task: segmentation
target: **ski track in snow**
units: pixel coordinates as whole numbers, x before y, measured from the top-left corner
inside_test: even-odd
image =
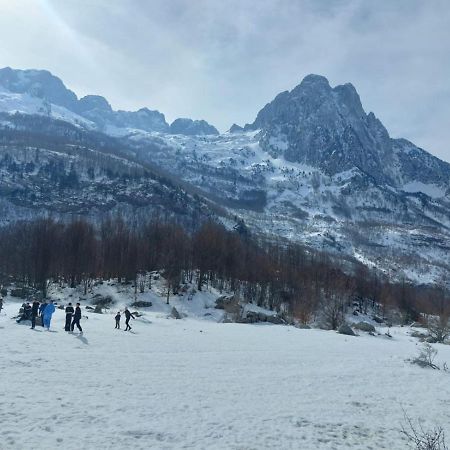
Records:
[[[194,318],[174,320],[159,312],[147,311],[144,317],[132,321],[133,333],[114,330],[114,314],[95,315],[83,320],[84,336],[63,332],[64,313],[57,309],[52,322],[53,333],[18,325],[10,317],[16,313],[19,303],[8,300],[0,316],[0,424],[0,448],[5,449],[150,449],[399,449],[408,448],[400,430],[403,420],[403,409],[414,419],[423,419],[425,428],[440,424],[450,437],[450,374],[416,367],[404,360],[417,354],[418,341],[407,335],[408,328],[392,328],[393,340],[362,334],[358,337],[347,337],[328,331],[299,329],[287,326],[226,324]],[[440,360],[450,362],[450,347],[437,345]]]

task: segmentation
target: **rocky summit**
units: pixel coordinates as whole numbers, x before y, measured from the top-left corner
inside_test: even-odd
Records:
[[[128,215],[157,208],[161,213],[167,198],[178,198],[177,208],[171,208],[170,215],[184,214],[191,224],[203,217],[213,217],[230,227],[238,220],[256,234],[297,241],[335,256],[356,260],[399,279],[406,278],[418,283],[428,283],[442,278],[450,266],[450,165],[404,139],[394,139],[372,112],[366,113],[355,87],[350,83],[332,87],[324,76],[309,75],[290,91],[282,92],[261,109],[253,123],[241,127],[235,124],[224,134],[205,121],[181,118],[169,125],[162,113],[146,108],[135,111],[115,111],[104,97],[89,95],[80,99],[49,71],[0,69],[0,98],[2,150],[0,193],[6,220],[28,217],[56,208],[61,214],[75,213],[98,216],[94,211],[114,211],[126,207]]]

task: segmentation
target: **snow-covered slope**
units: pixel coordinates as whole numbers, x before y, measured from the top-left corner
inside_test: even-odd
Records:
[[[62,120],[72,124],[85,127],[89,129],[94,129],[95,127],[94,123],[89,120],[66,108],[58,105],[49,103],[46,99],[32,96],[27,93],[20,94],[11,92],[6,89],[0,89],[0,111],[12,114],[21,113],[19,114],[41,115],[54,118],[58,120]]]
[[[410,364],[406,359],[416,356],[418,348],[417,340],[408,336],[409,328],[391,328],[392,339],[385,338],[382,328],[376,337],[363,333],[357,337],[339,335],[332,331],[304,330],[286,326],[216,323],[217,317],[203,315],[205,311],[216,312],[202,307],[214,298],[214,293],[204,293],[202,298],[193,298],[194,307],[185,306],[189,317],[179,320],[168,318],[163,298],[147,292],[137,299],[152,299],[155,305],[142,311],[144,316],[132,321],[133,333],[114,329],[114,314],[118,308],[132,301],[132,295],[125,285],[96,286],[100,293],[112,295],[119,302],[110,313],[99,315],[83,310],[83,335],[63,332],[64,313],[57,309],[52,322],[52,332],[43,331],[39,326],[34,332],[25,324],[17,324],[12,319],[21,303],[8,297],[0,317],[0,383],[9,387],[0,391],[0,419],[2,426],[2,449],[44,448],[49,449],[146,449],[151,448],[166,449],[290,449],[390,449],[401,450],[409,448],[400,430],[405,423],[404,412],[425,429],[440,425],[450,434],[448,373],[424,369]],[[77,301],[80,291],[63,289],[51,293],[62,303]],[[450,361],[450,347],[436,344],[439,364]],[[190,300],[170,298],[179,308]]]
[[[189,227],[195,219],[198,224],[213,214],[205,202],[148,165],[133,160],[120,143],[113,138],[87,131],[62,121],[55,121],[47,117],[22,115],[0,115],[0,133],[2,140],[0,147],[0,224],[4,225],[19,219],[29,219],[49,215],[62,218],[85,216],[97,221],[119,213],[125,217],[132,217],[134,221],[151,217],[158,214],[172,218]]]
[[[58,78],[45,71],[17,71],[8,68],[0,70],[0,111],[36,114],[69,122],[83,130],[96,130],[116,137],[123,148],[122,156],[163,169],[174,180],[180,180],[199,194],[207,196],[218,208],[227,208],[227,216],[239,216],[256,232],[298,241],[322,250],[346,257],[353,257],[398,279],[406,277],[420,283],[440,280],[450,268],[450,165],[403,139],[392,139],[383,125],[372,113],[366,114],[356,90],[350,83],[332,88],[324,77],[309,74],[295,89],[280,94],[259,112],[254,122],[242,128],[234,124],[228,133],[216,134],[216,129],[203,121],[180,119],[168,126],[162,113],[144,108],[135,112],[113,111],[107,100],[99,96],[87,96],[79,100]],[[36,129],[21,127],[23,133],[35,133]],[[3,119],[3,126],[16,126]]]
[[[203,120],[178,119],[169,127],[164,115],[158,111],[142,108],[137,111],[115,111],[104,97],[97,95],[88,95],[80,99],[57,77],[45,70],[15,70],[7,67],[0,70],[0,112],[37,114],[64,120],[113,135],[122,135],[127,133],[129,129],[137,129],[148,131],[168,132],[191,135],[218,134],[217,129]]]
[[[217,136],[191,137],[139,132],[131,133],[126,139],[134,143],[139,158],[156,163],[206,192],[219,203],[225,205],[231,213],[243,218],[250,227],[259,232],[298,241],[322,250],[353,257],[398,279],[405,277],[419,283],[425,283],[440,279],[450,267],[450,195],[443,182],[432,184],[418,182],[395,186],[378,182],[358,167],[331,174],[322,168],[305,163],[287,160],[282,154],[277,155],[267,151],[261,141],[261,130],[236,133],[227,133]],[[285,144],[280,140],[275,143],[280,148]]]

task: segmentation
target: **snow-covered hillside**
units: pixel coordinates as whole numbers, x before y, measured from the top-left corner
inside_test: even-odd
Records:
[[[20,94],[11,92],[6,89],[0,89],[0,111],[9,113],[10,114],[22,114],[41,115],[54,118],[58,120],[62,120],[72,124],[85,127],[89,129],[94,129],[95,127],[94,123],[79,115],[62,106],[49,103],[47,99],[33,96],[26,93]]]
[[[352,257],[371,267],[375,267],[398,279],[405,277],[419,283],[426,283],[439,280],[450,267],[449,245],[450,239],[450,195],[434,184],[412,183],[396,187],[377,183],[358,168],[339,172],[331,176],[322,169],[304,163],[288,161],[283,156],[269,153],[260,145],[260,130],[211,136],[193,137],[142,132],[134,130],[126,138],[135,144],[139,158],[155,163],[201,189],[217,201],[227,206],[230,213],[243,218],[248,226],[260,233],[287,238],[323,250]],[[284,144],[280,141],[272,144],[281,148]]]
[[[392,139],[383,125],[372,112],[366,115],[356,89],[350,84],[331,87],[327,79],[317,75],[309,75],[294,89],[281,93],[259,112],[254,122],[243,127],[235,125],[227,133],[219,134],[216,129],[203,121],[177,119],[170,127],[160,112],[143,108],[135,112],[114,111],[106,99],[93,94],[80,99],[56,77],[46,71],[5,69],[0,69],[0,111],[6,112],[0,120],[0,134],[17,129],[28,138],[28,145],[42,146],[42,135],[53,137],[53,128],[16,125],[20,118],[9,115],[19,111],[29,116],[35,114],[72,123],[82,136],[76,145],[93,135],[102,152],[114,152],[139,164],[150,165],[199,198],[212,205],[225,224],[233,222],[234,216],[243,219],[253,232],[296,241],[341,257],[354,258],[398,280],[406,278],[419,283],[442,282],[450,268],[450,166],[404,139]],[[125,186],[122,182],[114,194],[91,203],[87,202],[85,192],[70,192],[72,212],[88,214],[96,208],[114,209],[117,203],[130,204],[132,210],[136,186]],[[27,184],[23,188],[11,173],[3,175],[5,186],[0,185],[0,193],[11,194],[11,174],[14,179],[14,194],[33,194],[41,188]],[[143,185],[140,194],[146,208],[153,189]],[[82,179],[90,168],[82,167],[77,176]],[[50,207],[36,202],[36,210]],[[8,215],[12,209],[9,203],[3,208]],[[29,217],[28,210],[15,216]]]
[[[143,315],[132,322],[133,333],[114,329],[114,312],[134,300],[131,287],[112,283],[99,285],[86,297],[79,290],[53,289],[51,296],[63,304],[97,294],[112,296],[117,302],[109,314],[95,314],[84,309],[89,300],[83,300],[83,335],[63,332],[64,313],[58,309],[53,317],[52,333],[39,328],[32,332],[26,324],[16,324],[12,318],[21,302],[8,297],[0,317],[0,385],[4,387],[0,392],[1,449],[45,448],[50,449],[121,449],[126,447],[136,449],[266,449],[408,449],[400,428],[405,424],[404,411],[426,429],[439,425],[450,435],[448,372],[423,369],[404,360],[417,354],[418,340],[409,336],[409,327],[391,329],[392,339],[385,337],[381,328],[376,336],[363,333],[356,337],[339,335],[332,331],[307,330],[286,326],[219,323],[221,312],[211,308],[216,292],[197,294],[190,300],[183,296],[169,300],[188,316],[178,321],[168,317],[170,310],[156,283],[152,293],[138,294],[138,300],[151,300],[154,306],[140,310]],[[439,363],[450,362],[450,346],[436,345]]]
[[[88,95],[78,99],[75,93],[68,89],[60,79],[46,70],[15,70],[8,67],[0,69],[0,111],[12,113],[20,112],[28,114],[37,114],[67,121],[110,134],[121,134],[128,128],[147,131],[174,132],[190,135],[218,134],[217,129],[203,120],[195,120],[183,118],[177,119],[169,126],[164,115],[158,111],[149,109],[145,107],[135,111],[113,110],[110,104],[104,97],[97,95]]]

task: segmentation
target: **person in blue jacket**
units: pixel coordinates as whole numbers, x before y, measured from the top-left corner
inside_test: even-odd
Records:
[[[39,307],[39,314],[41,317],[41,326],[44,327],[44,320],[43,322],[44,311],[47,305],[47,303],[46,302],[42,302]]]
[[[53,301],[50,301],[47,305],[43,311],[43,322],[45,327],[49,330],[52,316],[55,311],[55,307]]]

